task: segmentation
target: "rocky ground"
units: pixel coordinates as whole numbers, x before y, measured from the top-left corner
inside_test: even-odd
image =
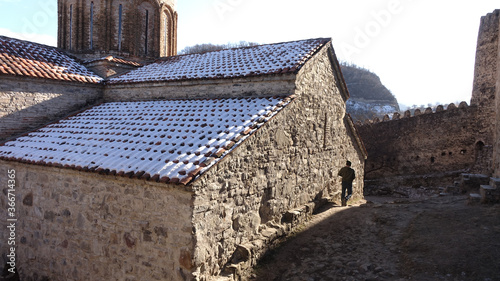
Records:
[[[450,196],[438,197],[434,196],[429,198],[405,199],[382,197],[366,197],[366,201],[358,202],[347,207],[341,207],[331,204],[314,216],[312,220],[293,236],[267,255],[256,268],[250,280],[289,280],[296,281],[340,280],[468,280],[489,281],[500,280],[500,205],[468,205],[466,196]]]

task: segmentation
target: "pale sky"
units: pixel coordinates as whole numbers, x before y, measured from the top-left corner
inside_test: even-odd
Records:
[[[177,0],[177,10],[179,14],[178,39],[178,50],[191,45],[202,43],[220,44],[243,41],[262,43],[272,43],[322,37],[332,38],[335,50],[340,60],[353,63],[370,70],[378,75],[384,84],[396,97],[400,104],[408,105],[447,104],[458,101],[470,101],[472,86],[477,36],[481,17],[500,8],[498,0],[477,0],[473,1],[457,0],[307,0]],[[55,46],[57,35],[57,0],[0,0],[0,34]]]

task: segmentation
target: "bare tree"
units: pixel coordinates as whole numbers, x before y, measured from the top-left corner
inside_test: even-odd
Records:
[[[188,54],[201,53],[220,50],[232,48],[247,47],[259,45],[260,44],[253,42],[241,41],[238,43],[232,43],[222,44],[218,45],[209,43],[199,44],[192,46],[185,47],[185,48],[178,53],[181,55]]]

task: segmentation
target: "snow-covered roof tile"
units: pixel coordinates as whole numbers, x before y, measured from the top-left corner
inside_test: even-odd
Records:
[[[60,50],[56,48],[40,44],[2,36],[0,36],[0,75],[5,75],[26,76],[36,78],[40,78],[87,83],[100,83],[103,79],[90,71],[77,61]]]
[[[143,64],[138,62],[123,58],[119,57],[115,57],[110,55],[109,56],[98,58],[99,59],[89,60],[84,62],[85,64],[89,64],[93,63],[106,61],[120,64],[125,65],[133,66],[134,67],[138,67],[143,66]]]
[[[320,38],[298,41],[272,44],[249,47],[229,49],[198,54],[185,55],[169,57],[130,72],[120,76],[109,79],[108,84],[174,81],[202,79],[218,79],[265,75],[294,72],[301,68],[320,48],[330,41],[330,39]]]
[[[217,162],[276,114],[291,101],[293,97],[276,97],[274,98],[242,98],[199,100],[177,100],[105,103],[16,139],[0,146],[0,159],[35,164],[69,168],[84,171],[89,171],[144,179],[158,182],[187,184]]]

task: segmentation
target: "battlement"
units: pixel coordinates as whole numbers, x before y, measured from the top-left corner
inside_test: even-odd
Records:
[[[410,186],[437,186],[449,184],[462,173],[469,173],[490,175],[494,172],[494,177],[500,177],[500,143],[496,140],[500,132],[500,112],[498,108],[500,96],[499,82],[500,76],[500,9],[481,18],[481,25],[478,36],[473,86],[470,104],[462,101],[458,106],[453,103],[446,106],[440,106],[412,111],[398,112],[363,122],[357,122],[357,128],[365,144],[369,156],[365,164],[365,180],[372,186],[380,185],[385,187]]]
[[[364,123],[360,121],[357,121],[356,125],[361,126],[374,124],[378,123],[383,122],[395,121],[407,118],[412,118],[417,117],[423,115],[436,113],[460,109],[465,109],[469,107],[466,101],[462,101],[457,107],[454,103],[451,103],[447,106],[439,105],[433,110],[430,106],[423,111],[417,108],[412,115],[411,111],[407,110],[404,112],[396,112],[392,114],[392,118],[387,114],[381,119],[377,117],[373,119],[367,119]]]

